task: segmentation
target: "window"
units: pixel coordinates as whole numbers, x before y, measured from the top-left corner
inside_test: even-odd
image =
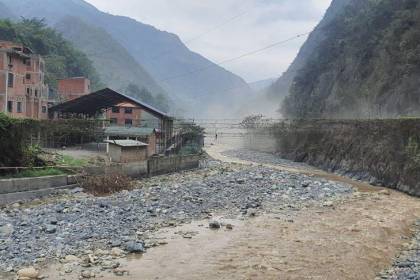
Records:
[[[120,108],[118,107],[113,107],[112,109],[112,113],[120,113]]]
[[[114,124],[114,125],[118,123],[118,122],[117,118],[111,118],[110,120],[110,124]]]
[[[9,113],[12,113],[13,111],[13,101],[8,101],[7,105],[7,109]]]
[[[22,113],[22,102],[17,102],[17,110],[16,108],[17,113]]]
[[[13,88],[14,82],[14,77],[13,73],[8,73],[8,87]]]
[[[26,59],[25,63],[27,66],[31,66],[31,59]]]
[[[132,114],[133,110],[132,108],[125,108],[125,114]]]
[[[34,93],[35,97],[38,97],[38,90],[36,88]]]
[[[26,88],[26,93],[29,97],[30,93],[30,88]]]
[[[46,106],[42,106],[42,113],[47,113],[47,107]]]
[[[131,120],[133,119],[125,119],[125,125],[128,126],[132,126],[133,121]]]
[[[29,80],[31,79],[31,74],[27,73],[26,75],[26,79]]]
[[[10,56],[8,56],[8,60],[9,64],[8,62],[9,66],[12,66],[12,57]]]

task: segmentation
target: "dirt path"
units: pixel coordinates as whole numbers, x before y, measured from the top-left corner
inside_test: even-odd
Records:
[[[410,227],[420,216],[420,201],[404,194],[392,191],[386,191],[313,169],[298,169],[288,171],[315,175],[352,184],[360,190],[350,198],[327,206],[314,206],[297,212],[292,216],[283,216],[282,212],[228,222],[234,224],[234,229],[230,231],[223,229],[215,231],[206,228],[208,221],[200,221],[180,228],[163,230],[159,234],[168,240],[167,245],[151,249],[141,259],[121,260],[122,266],[130,272],[129,276],[120,277],[104,274],[101,278],[105,280],[124,279],[289,279],[323,279],[327,280],[348,279],[374,279],[377,274],[391,265],[392,259],[399,251],[410,236]],[[221,154],[224,146],[212,146],[207,151],[212,156],[223,161],[247,164],[253,163],[225,157]],[[58,279],[60,268],[54,267],[47,272],[51,279]],[[176,231],[198,232],[189,239],[181,237]],[[288,167],[267,165],[267,166],[284,170]],[[62,279],[78,279],[76,275],[72,278],[69,275]]]

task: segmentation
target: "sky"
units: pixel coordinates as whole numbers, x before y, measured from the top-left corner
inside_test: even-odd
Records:
[[[322,18],[332,0],[117,0],[85,0],[101,10],[116,15],[128,16],[144,23],[152,25],[159,29],[177,34],[190,49],[217,63],[267,46],[290,38],[300,34],[310,32]],[[229,64],[223,64],[223,67],[242,77],[249,82],[278,77],[284,72],[296,56],[307,36],[304,36],[294,40],[257,54],[236,61]]]

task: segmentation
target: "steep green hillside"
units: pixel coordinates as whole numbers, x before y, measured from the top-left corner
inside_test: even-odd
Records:
[[[99,74],[101,79],[106,86],[122,91],[162,109],[166,106],[166,100],[164,91],[142,67],[136,61],[126,50],[126,49],[113,39],[104,29],[87,24],[79,18],[68,16],[56,24],[55,29],[61,32],[66,39],[72,42],[75,46],[86,54],[92,61],[94,66]],[[135,90],[126,90],[129,84],[131,89],[139,88]],[[151,96],[148,92],[152,92]]]
[[[13,23],[7,20],[0,20],[0,40],[7,40],[22,43],[44,57],[46,64],[46,81],[52,88],[56,87],[57,79],[75,76],[85,76],[91,79],[93,88],[97,88],[101,86],[99,78],[89,59],[81,52],[77,50],[56,31],[47,27],[42,20],[30,19],[25,19],[19,22]]]
[[[325,38],[325,27],[333,20],[342,13],[344,12],[345,8],[351,0],[333,0],[324,17],[322,20],[309,36],[307,40],[302,47],[294,61],[290,66],[275,83],[273,83],[267,91],[267,95],[268,99],[277,102],[279,105],[288,94],[294,78],[298,72],[302,69],[313,52]]]
[[[206,113],[219,116],[228,114],[234,111],[235,101],[251,94],[251,90],[245,81],[241,78],[188,49],[177,35],[162,31],[127,17],[111,15],[100,11],[93,6],[82,0],[0,0],[0,3],[4,3],[17,16],[45,18],[50,26],[54,26],[68,16],[78,17],[88,24],[103,29],[116,41],[127,50],[130,55],[169,93],[172,100],[182,100],[182,106],[190,109],[189,115],[196,114],[202,116]],[[63,28],[72,29],[72,25],[68,25]],[[206,71],[196,71],[205,67]],[[225,101],[220,105],[220,100]]]
[[[298,73],[291,88],[291,95],[284,101],[283,110],[286,116],[297,118],[341,117],[348,118],[409,116],[420,115],[420,0],[352,0],[342,16],[337,17],[325,27],[325,38],[313,52],[303,68]]]

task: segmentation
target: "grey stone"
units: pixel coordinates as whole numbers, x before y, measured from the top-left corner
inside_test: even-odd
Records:
[[[0,226],[0,238],[8,238],[14,233],[14,229],[13,225],[9,224],[4,225]]]
[[[46,225],[45,228],[45,232],[49,234],[53,234],[56,233],[57,229],[58,228],[54,225]]]
[[[214,221],[210,221],[209,224],[209,228],[212,229],[220,229],[221,227],[220,223],[218,221],[212,220]]]
[[[146,251],[143,242],[130,241],[125,244],[125,250],[130,253],[145,253]]]

